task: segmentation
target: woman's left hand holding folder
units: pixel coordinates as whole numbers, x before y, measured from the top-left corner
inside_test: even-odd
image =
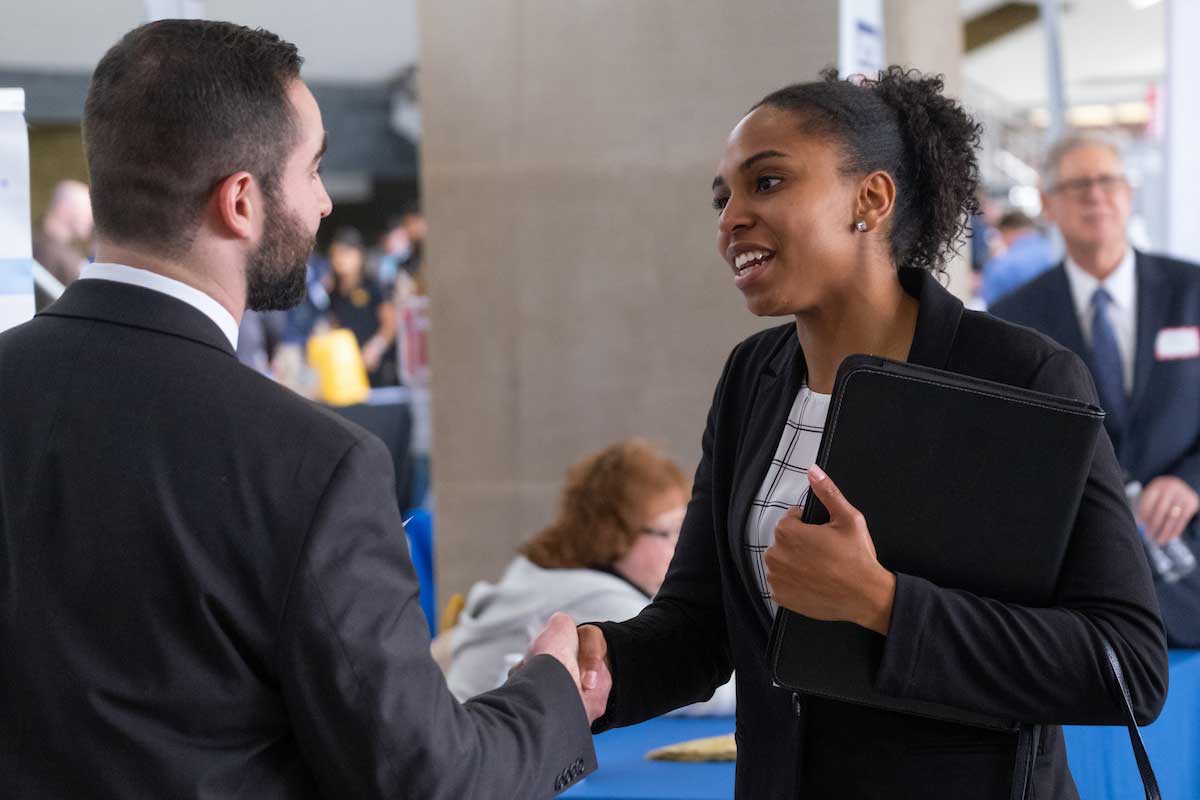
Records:
[[[801,521],[802,507],[792,508],[777,524],[774,543],[764,554],[768,582],[774,601],[781,606],[814,619],[852,622],[885,635],[888,631],[896,584],[896,576],[879,563],[865,518],[844,496],[829,477],[815,463],[809,470],[810,488],[829,512],[830,521],[823,525],[810,525]]]

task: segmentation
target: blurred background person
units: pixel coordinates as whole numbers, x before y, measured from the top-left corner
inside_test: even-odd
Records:
[[[637,615],[660,588],[675,550],[690,491],[688,480],[672,460],[646,441],[635,438],[615,443],[580,460],[568,469],[555,522],[524,543],[498,583],[479,582],[472,587],[458,624],[449,632],[452,654],[447,679],[452,692],[462,700],[501,685],[508,670],[552,613],[563,610],[579,623],[590,620],[625,620]],[[733,683],[721,687],[710,701],[690,707],[689,713],[733,713]]]
[[[424,252],[424,242],[428,228],[423,214],[417,208],[410,208],[400,214],[390,217],[380,238],[378,249],[372,256],[371,271],[385,290],[389,290],[405,275],[418,284],[420,293],[424,293],[423,281],[420,274]]]
[[[362,236],[356,228],[342,227],[335,232],[328,249],[329,271],[324,279],[328,297],[327,318],[333,328],[346,328],[355,334],[371,386],[396,385],[398,381],[394,346],[396,331],[395,307],[390,297],[365,270],[365,253]]]
[[[272,376],[271,364],[275,353],[282,339],[288,318],[288,311],[261,311],[247,310],[239,325],[236,355],[241,362],[267,376]]]
[[[977,208],[971,215],[967,231],[970,261],[969,292],[972,298],[977,298],[980,294],[984,267],[998,250],[998,236],[995,224],[997,220],[996,204],[983,189],[976,192]]]
[[[1195,520],[1200,506],[1200,272],[1194,264],[1134,249],[1127,233],[1134,198],[1118,143],[1098,133],[1073,133],[1051,146],[1043,172],[1043,203],[1047,218],[1057,225],[1066,247],[1066,258],[1052,270],[1002,299],[992,310],[995,315],[1041,331],[1077,353],[1089,367],[1106,414],[1105,425],[1124,473],[1139,526],[1153,544],[1200,553],[1200,537]],[[1169,647],[1200,648],[1200,574],[1193,563],[1183,574],[1156,571],[1155,584]]]
[[[56,185],[50,203],[36,227],[32,239],[33,257],[54,277],[65,286],[76,280],[83,265],[87,263],[91,250],[91,242],[94,224],[88,187],[85,183],[75,180],[63,180]]]
[[[1002,215],[996,227],[999,243],[999,252],[988,260],[983,269],[980,294],[985,304],[989,305],[1053,266],[1055,259],[1055,251],[1052,243],[1041,231],[1034,220],[1022,211],[1013,209],[1006,212]]]

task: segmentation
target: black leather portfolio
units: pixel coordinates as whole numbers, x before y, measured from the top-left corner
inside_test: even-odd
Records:
[[[1050,603],[1089,470],[1104,412],[1082,402],[877,357],[850,356],[839,369],[817,461],[867,521],[881,564],[893,571],[923,577],[940,586],[1028,606],[1044,606]],[[801,693],[999,730],[1016,730],[1019,722],[943,705],[882,695],[872,689],[885,638],[853,623],[817,621],[781,608],[774,623],[768,655],[775,683]],[[828,521],[827,510],[810,494],[802,519],[817,525]]]

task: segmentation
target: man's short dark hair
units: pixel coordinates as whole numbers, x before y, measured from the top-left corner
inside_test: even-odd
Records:
[[[178,256],[188,250],[199,226],[202,210],[217,183],[242,169],[253,174],[268,195],[276,191],[283,164],[299,135],[287,88],[299,75],[302,59],[294,45],[265,30],[206,20],[162,20],[133,29],[107,52],[94,71],[84,107],[84,138],[97,234],[116,242],[140,245],[164,256]]]
[[[1014,209],[1006,212],[1000,217],[997,224],[997,228],[1001,230],[1017,230],[1021,229],[1032,228],[1036,226],[1035,221],[1022,211]]]

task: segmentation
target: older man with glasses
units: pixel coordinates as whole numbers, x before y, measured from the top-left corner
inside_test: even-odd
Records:
[[[1067,251],[1062,264],[999,300],[990,309],[995,315],[1039,330],[1075,351],[1089,365],[1107,415],[1105,423],[1125,475],[1133,513],[1146,536],[1169,645],[1176,647],[1200,648],[1200,573],[1191,554],[1200,552],[1196,516],[1200,503],[1200,271],[1194,264],[1137,251],[1130,245],[1126,232],[1133,196],[1117,144],[1095,134],[1074,134],[1056,143],[1049,152],[1044,174],[1043,204],[1047,218],[1059,227]]]

